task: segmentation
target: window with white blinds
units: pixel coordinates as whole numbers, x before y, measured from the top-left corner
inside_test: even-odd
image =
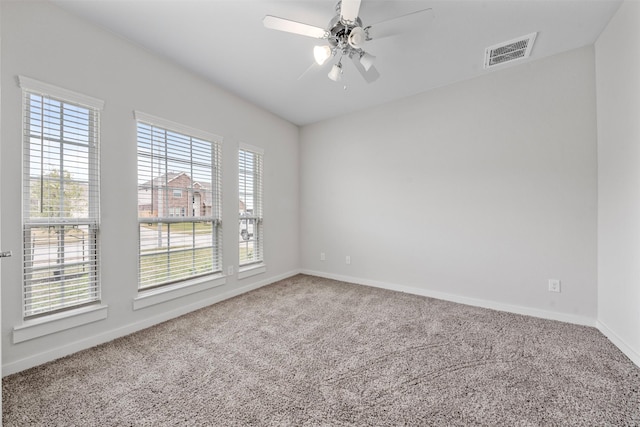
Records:
[[[23,309],[25,319],[98,302],[100,298],[99,273],[99,247],[98,243],[100,219],[99,208],[99,111],[103,106],[101,101],[20,76],[20,85],[23,90],[23,122],[24,126],[23,147],[23,256],[24,264]]]
[[[186,127],[141,113],[136,111],[137,127],[138,171],[139,271],[139,290],[148,289],[222,271],[222,250],[220,170],[221,157],[220,137]]]
[[[239,263],[241,267],[263,262],[263,215],[262,192],[263,158],[262,150],[242,145],[239,151],[238,161],[239,171]]]

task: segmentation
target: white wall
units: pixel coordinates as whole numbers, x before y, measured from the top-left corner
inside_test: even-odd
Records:
[[[359,113],[303,127],[301,133],[301,238],[303,271],[311,273],[513,311],[594,325],[597,310],[596,275],[596,126],[594,52],[591,46],[531,63],[516,66]],[[549,278],[562,279],[562,293],[551,293],[547,291]],[[326,253],[326,261],[320,261],[320,252]],[[351,257],[351,265],[344,263],[347,255]]]
[[[46,2],[2,2],[2,119],[1,176],[2,218],[1,229],[4,248],[21,253],[21,92],[16,82],[16,75],[23,75],[104,100],[105,106],[102,116],[101,149],[102,190],[101,267],[103,303],[108,305],[108,319],[17,344],[12,344],[12,329],[22,323],[21,306],[21,256],[2,264],[2,349],[3,373],[6,374],[97,343],[199,307],[241,291],[296,273],[299,267],[299,247],[298,128],[120,38],[95,27]],[[224,230],[224,265],[237,265],[237,180],[237,146],[241,142],[265,148],[264,200],[266,273],[242,280],[230,275],[223,286],[136,311],[132,311],[132,300],[137,294],[137,209],[136,130],[132,110],[137,110],[219,135],[223,136],[223,226],[229,224]]]
[[[595,44],[597,85],[598,147],[598,319],[600,329],[640,367],[640,2],[628,1],[623,4]]]

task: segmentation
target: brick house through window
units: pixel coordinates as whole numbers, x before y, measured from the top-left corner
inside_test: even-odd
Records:
[[[212,205],[212,199],[211,184],[203,182],[192,182],[190,176],[184,172],[170,172],[139,185],[138,190],[138,211],[140,217],[198,217],[211,215]]]

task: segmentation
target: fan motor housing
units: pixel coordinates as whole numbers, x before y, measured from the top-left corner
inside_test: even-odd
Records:
[[[328,31],[330,35],[328,39],[329,44],[333,47],[343,46],[348,43],[348,38],[353,28],[358,27],[362,27],[362,22],[359,16],[356,20],[354,25],[346,25],[342,22],[339,13],[331,20],[328,26]]]

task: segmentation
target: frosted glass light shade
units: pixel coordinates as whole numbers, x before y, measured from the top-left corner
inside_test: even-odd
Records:
[[[314,56],[315,60],[318,65],[323,65],[326,61],[331,55],[331,50],[329,46],[315,46],[314,49]]]
[[[363,47],[366,37],[364,30],[360,27],[354,27],[351,31],[348,37],[348,42],[352,47],[357,49]]]
[[[339,63],[334,65],[328,74],[328,76],[331,80],[336,81],[336,82],[341,80],[342,75],[342,71],[341,64]]]

